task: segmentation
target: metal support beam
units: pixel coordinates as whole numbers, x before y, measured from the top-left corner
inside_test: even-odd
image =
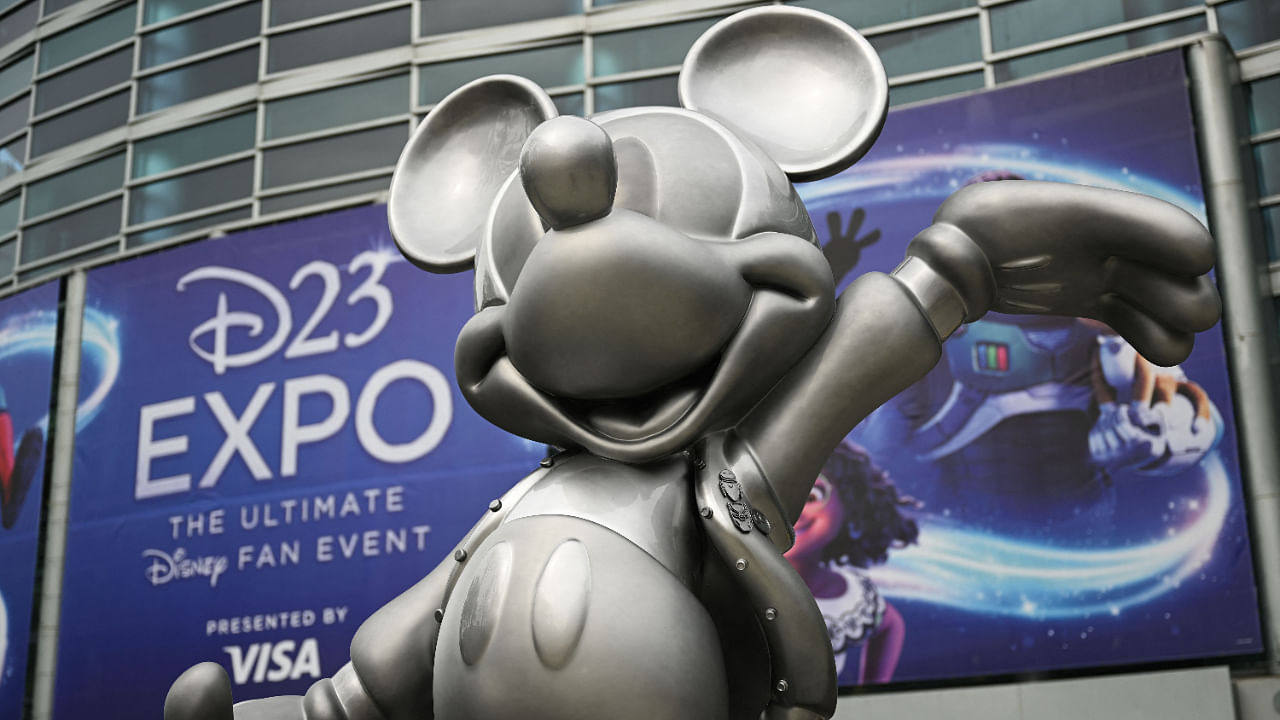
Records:
[[[77,270],[66,278],[63,312],[63,326],[60,341],[55,413],[52,428],[52,461],[49,490],[45,506],[46,519],[42,570],[43,576],[38,617],[32,712],[32,720],[48,720],[52,717],[68,515],[74,450],[83,318],[86,294],[86,274]]]
[[[1186,48],[1209,220],[1218,245],[1218,278],[1224,306],[1224,330],[1233,384],[1246,490],[1248,494],[1268,669],[1272,674],[1280,674],[1280,457],[1277,453],[1277,427],[1270,357],[1276,333],[1270,306],[1271,294],[1266,263],[1262,257],[1251,199],[1254,192],[1247,151],[1248,127],[1241,127],[1244,116],[1238,69],[1229,46],[1221,36],[1209,36]]]

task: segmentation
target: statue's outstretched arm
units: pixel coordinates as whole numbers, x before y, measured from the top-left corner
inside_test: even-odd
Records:
[[[819,469],[835,446],[867,413],[924,375],[938,361],[940,345],[961,322],[973,322],[991,309],[1009,313],[1080,316],[1105,321],[1151,361],[1168,366],[1186,359],[1195,333],[1210,328],[1218,319],[1220,304],[1213,284],[1205,275],[1213,264],[1213,245],[1207,231],[1193,216],[1166,202],[1133,193],[1054,183],[1008,181],[968,186],[945,201],[929,226],[908,245],[906,260],[890,276],[874,273],[859,277],[842,296],[831,327],[815,347],[739,427],[738,434],[769,483],[788,519],[795,520]]]

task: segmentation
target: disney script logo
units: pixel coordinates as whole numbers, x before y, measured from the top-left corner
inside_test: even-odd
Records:
[[[144,571],[146,578],[154,586],[164,584],[176,579],[186,579],[194,577],[209,577],[210,587],[216,587],[219,576],[229,568],[229,562],[227,556],[188,557],[185,548],[177,548],[172,555],[158,549],[147,549],[142,552],[143,557],[152,560]]]

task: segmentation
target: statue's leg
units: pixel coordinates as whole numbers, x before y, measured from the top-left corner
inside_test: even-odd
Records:
[[[705,609],[680,581],[652,557],[616,533],[588,521],[565,516],[535,516],[503,524],[472,556],[453,591],[442,622],[435,661],[435,720],[633,720],[725,720],[727,714],[726,683],[717,634]]]

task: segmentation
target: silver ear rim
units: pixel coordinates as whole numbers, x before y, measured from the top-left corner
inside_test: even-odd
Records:
[[[414,132],[398,160],[391,182],[388,200],[388,220],[393,238],[406,258],[424,270],[437,273],[455,273],[472,267],[493,201],[502,185],[518,166],[521,149],[534,127],[559,114],[552,100],[535,82],[513,75],[493,75],[466,84],[438,103]]]
[[[879,57],[868,41],[842,21],[816,11],[789,6],[767,6],[737,13],[711,27],[696,41],[685,58],[677,86],[682,106],[717,118],[761,147],[795,181],[821,179],[847,168],[868,151],[883,127],[888,107],[888,81]]]

